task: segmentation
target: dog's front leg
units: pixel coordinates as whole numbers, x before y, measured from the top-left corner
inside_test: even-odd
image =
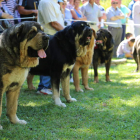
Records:
[[[56,77],[51,77],[52,88],[53,96],[53,98],[56,106],[57,105],[62,107],[66,107],[66,105],[65,104],[61,102],[60,95],[59,84],[60,86],[60,76],[57,75]]]
[[[109,75],[109,71],[111,63],[111,59],[109,59],[108,62],[105,62],[106,72],[106,82],[111,82]]]
[[[1,118],[2,110],[2,102],[3,94],[1,90],[0,91],[0,116]],[[0,130],[4,129],[3,128],[0,124]]]
[[[22,87],[17,87],[19,88],[13,91],[11,90],[6,92],[7,106],[7,116],[8,116],[10,121],[15,124],[17,123],[18,124],[27,124],[27,122],[23,120],[19,120],[16,114],[17,110],[18,103],[18,99],[20,91],[20,88]]]
[[[64,96],[68,103],[69,102],[78,101],[74,98],[71,98],[70,94],[70,90],[69,86],[70,84],[69,79],[70,81],[70,74],[69,76],[70,73],[66,75],[64,72],[62,75],[61,82],[64,95]]]

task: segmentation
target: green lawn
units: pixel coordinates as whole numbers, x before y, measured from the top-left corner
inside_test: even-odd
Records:
[[[3,113],[1,119],[1,123],[4,129],[5,130],[0,131],[0,140],[82,140],[123,140],[140,140],[140,79],[140,73],[133,73],[136,67],[136,65],[133,60],[128,60],[127,63],[115,66],[111,66],[110,73],[110,77],[113,82],[105,82],[105,68],[100,66],[99,71],[99,78],[100,82],[97,84],[93,83],[93,69],[89,69],[89,85],[94,88],[94,91],[75,92],[73,84],[70,85],[71,96],[77,99],[77,102],[71,103],[66,103],[67,107],[63,108],[55,106],[51,96],[41,95],[36,95],[34,91],[28,91],[26,81],[22,88],[19,100],[18,110],[17,114],[20,119],[24,119],[29,123],[26,125],[18,125],[10,124],[9,120],[5,116],[6,112],[5,99],[5,95],[3,101]],[[37,87],[39,81],[39,77],[37,75],[34,80],[34,85]],[[64,97],[61,97],[62,101],[65,102]]]

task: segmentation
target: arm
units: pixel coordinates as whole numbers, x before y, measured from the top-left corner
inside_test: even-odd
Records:
[[[85,16],[84,16],[81,18],[79,18],[73,9],[71,9],[71,13],[73,18],[76,20],[81,20],[86,21],[87,20]]]
[[[27,15],[35,13],[33,14],[37,15],[38,11],[39,10],[27,10],[23,8],[25,7],[21,6],[17,6],[19,7],[17,8],[19,13],[23,15]]]
[[[63,26],[56,21],[52,22],[50,22],[50,25],[58,31],[63,29]]]
[[[1,17],[5,19],[12,19],[13,17],[13,16],[6,13],[2,13]]]

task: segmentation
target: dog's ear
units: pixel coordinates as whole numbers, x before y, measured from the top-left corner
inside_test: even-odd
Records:
[[[18,37],[19,35],[19,33],[23,30],[24,24],[25,23],[20,23],[22,24],[17,24],[15,28],[15,32],[17,35]]]
[[[97,36],[95,31],[92,27],[91,29],[93,30],[93,35],[96,40]]]
[[[72,25],[68,27],[67,27],[65,36],[69,41],[71,44],[75,44],[75,37],[74,39],[75,35],[74,34],[75,32],[71,26],[72,26]]]

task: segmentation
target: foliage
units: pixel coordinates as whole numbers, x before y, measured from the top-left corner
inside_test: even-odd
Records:
[[[101,5],[106,9],[111,6],[111,0],[100,0]],[[130,0],[122,0],[122,4],[128,7],[128,4],[132,1]]]
[[[54,105],[53,101],[51,96],[41,95],[36,95],[35,92],[37,91],[28,91],[26,81],[21,90],[19,101],[18,110],[17,114],[20,119],[24,119],[29,123],[26,125],[18,125],[10,124],[8,119],[6,117],[5,94],[3,101],[3,113],[1,119],[1,123],[3,126],[4,130],[0,131],[0,140],[82,140],[114,140],[112,139],[121,140],[135,140],[140,139],[140,122],[139,118],[140,110],[140,77],[139,73],[133,73],[136,67],[136,65],[133,60],[128,60],[127,63],[115,66],[111,66],[110,75],[112,82],[105,82],[105,70],[104,66],[99,67],[99,80],[100,80],[98,84],[93,83],[93,69],[89,69],[89,85],[94,88],[94,91],[75,92],[73,84],[70,85],[71,96],[77,99],[77,102],[71,103],[66,103],[67,107],[66,108],[62,108]],[[39,77],[35,75],[34,82],[36,88],[39,82]],[[64,96],[61,96],[62,101],[65,102]],[[81,73],[79,72],[80,80],[81,78]]]

